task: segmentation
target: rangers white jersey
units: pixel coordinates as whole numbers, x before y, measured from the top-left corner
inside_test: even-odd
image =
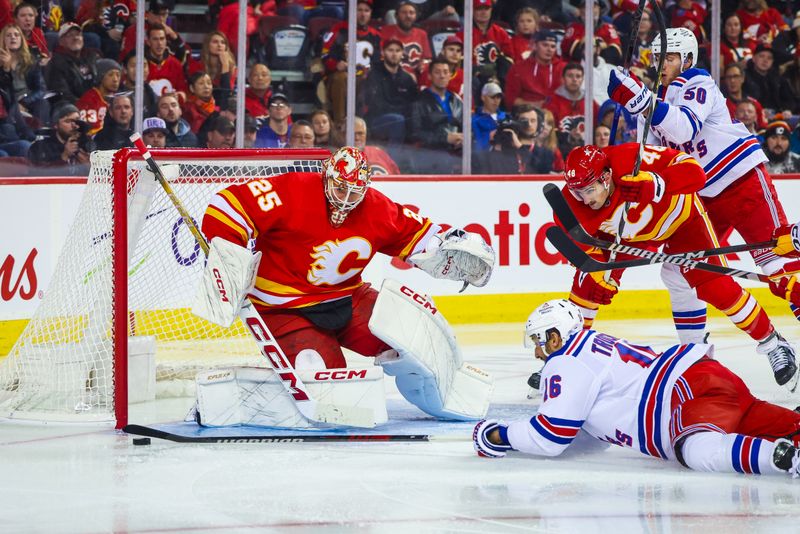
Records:
[[[671,147],[682,150],[699,161],[707,176],[706,186],[699,192],[699,196],[714,197],[736,180],[767,159],[757,138],[748,132],[744,125],[731,119],[725,98],[707,71],[693,67],[684,72],[667,87],[660,89],[647,143]],[[638,118],[640,133],[644,125],[644,117],[640,114]]]
[[[543,401],[536,415],[530,419],[522,419],[508,424],[507,437],[512,448],[526,453],[549,456],[558,455],[572,443],[580,429],[601,440],[621,446],[634,448],[645,454],[665,459],[674,458],[669,429],[672,391],[676,382],[686,369],[705,355],[712,356],[714,346],[703,344],[675,345],[660,354],[648,346],[634,345],[624,340],[591,330],[582,330],[566,340],[563,347],[549,356],[542,371],[541,386]]]

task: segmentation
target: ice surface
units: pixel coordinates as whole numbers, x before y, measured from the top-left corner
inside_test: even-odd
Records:
[[[366,532],[713,532],[797,532],[800,515],[800,481],[781,476],[709,475],[695,472],[621,448],[585,447],[554,460],[514,455],[500,460],[478,459],[471,446],[469,426],[449,423],[439,430],[442,434],[463,436],[463,441],[419,443],[340,443],[185,445],[154,440],[150,446],[132,446],[130,435],[87,427],[0,425],[0,532],[349,532],[357,529]],[[495,401],[507,415],[534,413],[538,399],[526,400],[528,375],[539,367],[521,346],[521,325],[482,325],[456,328],[467,358],[496,375]],[[714,319],[712,336],[717,358],[742,376],[757,396],[790,407],[800,404],[800,395],[791,395],[774,384],[766,358],[755,353],[754,343],[722,319]],[[662,347],[675,343],[671,321],[599,321],[595,325],[606,332]],[[401,422],[402,429],[434,434],[437,426],[403,402],[389,381],[390,413],[420,422]],[[188,401],[175,399],[135,408],[132,423],[162,422]],[[800,342],[800,325],[790,317],[776,319],[785,338]]]

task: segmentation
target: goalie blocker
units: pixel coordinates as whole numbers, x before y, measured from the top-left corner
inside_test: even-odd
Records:
[[[492,376],[464,361],[451,328],[429,298],[393,280],[385,280],[382,286],[369,323],[370,332],[394,348],[376,357],[375,363],[379,368],[357,369],[298,369],[299,376],[316,398],[323,398],[335,405],[361,410],[372,418],[374,426],[387,421],[383,375],[395,376],[398,391],[410,402],[424,412],[437,418],[451,420],[479,420],[486,415],[493,386]],[[293,428],[313,427],[297,410],[274,372],[268,369],[239,368],[198,374],[197,380],[197,406],[190,416],[205,426],[251,425]],[[307,355],[298,354],[298,361],[322,363],[313,350]]]

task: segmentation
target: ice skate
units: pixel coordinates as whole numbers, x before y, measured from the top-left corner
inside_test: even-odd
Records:
[[[784,439],[780,439],[775,442],[775,448],[773,452],[773,463],[777,469],[790,473],[794,479],[800,477],[800,452],[791,441]]]
[[[775,381],[780,385],[786,386],[790,392],[794,392],[797,386],[799,374],[798,375],[795,359],[795,352],[791,345],[776,332],[760,343],[757,348],[757,352],[761,354],[766,354],[773,370]]]

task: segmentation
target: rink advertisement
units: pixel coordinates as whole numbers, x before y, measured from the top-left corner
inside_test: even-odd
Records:
[[[551,212],[542,195],[542,187],[550,178],[512,177],[489,179],[478,177],[450,177],[444,180],[430,180],[408,177],[378,179],[373,186],[395,200],[445,226],[458,226],[481,235],[495,248],[497,261],[490,283],[484,288],[470,288],[464,293],[479,302],[512,298],[523,294],[542,293],[566,296],[574,271],[545,239],[545,231],[552,223]],[[66,236],[77,211],[83,188],[83,184],[43,180],[11,185],[12,181],[0,182],[0,223],[5,230],[0,235],[0,321],[20,321],[31,317],[52,278],[58,257],[64,250]],[[461,284],[449,281],[436,280],[398,260],[378,255],[364,272],[365,279],[376,284],[386,277],[398,279],[424,293],[447,298],[458,294]],[[624,287],[629,290],[660,289],[659,267],[649,266],[629,270],[624,276]],[[158,214],[164,220],[165,254],[177,249],[168,245],[181,230],[179,214]],[[778,191],[782,199],[796,198],[800,193],[800,182],[796,180],[775,180]],[[174,273],[163,273],[168,276],[180,276],[183,268],[197,269],[200,265],[188,264],[184,254],[175,254]],[[796,220],[800,213],[793,204],[785,203],[789,220]],[[753,269],[748,257],[731,264]],[[730,243],[740,242],[736,236]]]

